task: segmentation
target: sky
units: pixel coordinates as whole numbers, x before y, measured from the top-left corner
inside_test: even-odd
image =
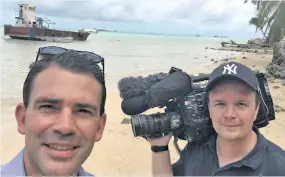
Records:
[[[0,8],[1,12],[0,21],[1,24],[14,24],[16,19],[14,19],[19,3],[30,3],[37,6],[36,12],[38,16],[50,19],[56,23],[49,28],[70,29],[76,30],[83,29],[90,29],[97,28],[112,29],[123,32],[146,33],[161,33],[174,34],[211,36],[216,35],[220,36],[241,37],[261,37],[260,33],[255,31],[255,27],[249,25],[249,21],[256,13],[256,8],[250,3],[244,3],[244,0],[83,0],[79,1],[71,0],[39,0],[35,1],[1,0]]]

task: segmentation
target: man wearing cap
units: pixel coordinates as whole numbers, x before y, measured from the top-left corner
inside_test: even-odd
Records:
[[[285,151],[272,142],[265,138],[253,124],[256,119],[259,108],[259,102],[263,100],[259,88],[259,83],[255,73],[251,69],[244,65],[236,62],[229,62],[221,65],[215,69],[211,74],[206,88],[208,108],[211,121],[214,129],[213,134],[203,140],[187,144],[181,153],[178,161],[171,165],[170,157],[168,149],[168,144],[172,135],[168,135],[157,139],[148,139],[153,149],[157,149],[152,154],[152,164],[154,176],[249,176],[257,175],[266,176],[285,176]]]

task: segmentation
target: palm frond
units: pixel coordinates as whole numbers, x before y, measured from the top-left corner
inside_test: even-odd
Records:
[[[280,5],[276,14],[276,15],[275,19],[271,21],[270,25],[269,38],[271,42],[279,42],[283,39],[284,35],[285,25],[285,3],[283,0],[281,4],[280,2]]]
[[[249,22],[250,25],[254,25],[256,27],[256,31],[260,30],[267,39],[267,37],[272,41],[278,41],[284,32],[282,32],[285,27],[284,28],[285,22],[284,23],[285,17],[285,2],[280,0],[278,1],[258,0],[260,1],[252,1],[253,4],[257,5],[257,8],[258,12],[255,17],[251,18]]]
[[[257,15],[258,21],[260,22],[260,26],[262,26],[263,27],[268,21],[278,8],[278,7],[280,3],[281,2],[275,1],[263,1],[260,9]]]

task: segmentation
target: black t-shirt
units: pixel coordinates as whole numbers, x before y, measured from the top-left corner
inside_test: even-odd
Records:
[[[188,143],[183,150],[180,155],[180,159],[175,163],[172,166],[174,176],[285,176],[285,151],[273,143],[268,140],[255,128],[252,129],[257,133],[257,143],[253,150],[249,154],[239,161],[235,162],[219,168],[219,164],[218,159],[216,152],[216,134],[210,136],[206,139],[202,141],[193,142],[192,144]]]

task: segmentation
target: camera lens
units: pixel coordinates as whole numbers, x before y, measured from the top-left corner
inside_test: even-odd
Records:
[[[132,130],[135,137],[138,136],[140,136],[144,134],[143,132],[144,130],[142,122],[145,119],[141,118],[144,116],[142,115],[135,115],[137,116],[132,116],[131,120]]]
[[[131,117],[131,121],[132,129],[134,136],[140,136],[144,137],[145,136],[154,138],[163,136],[164,134],[168,134],[171,130],[179,127],[181,123],[180,120],[180,116],[178,113],[174,112],[172,113],[161,113],[146,115],[142,114],[136,115]]]

